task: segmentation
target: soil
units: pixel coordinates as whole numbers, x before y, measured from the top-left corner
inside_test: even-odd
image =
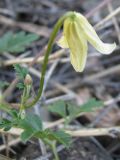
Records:
[[[76,139],[72,144],[69,149],[64,149],[61,151],[59,153],[60,160],[112,160],[107,153],[98,146],[89,138],[78,138],[80,139]],[[28,145],[29,146],[23,147],[23,152],[17,158],[17,160],[24,160],[22,159],[29,160],[48,160],[45,158],[37,158],[40,157],[40,152],[39,145],[35,143],[34,142],[31,146],[29,142]],[[54,159],[53,156],[47,156],[51,159],[49,160],[53,160]]]
[[[89,139],[79,139],[74,143],[73,144],[69,150],[65,150],[61,152],[60,156],[61,160],[111,160],[111,158],[104,152]]]

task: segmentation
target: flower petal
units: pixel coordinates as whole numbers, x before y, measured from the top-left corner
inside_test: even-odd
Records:
[[[58,40],[57,44],[62,48],[69,48],[67,41],[65,36],[64,35]]]
[[[66,27],[67,23],[65,23],[65,27],[64,32],[66,36],[67,41],[71,52],[70,55],[71,62],[74,68],[77,72],[82,72],[85,66],[87,54],[87,42],[82,32],[78,27],[79,27],[75,21],[74,21],[70,23],[69,26]]]
[[[82,29],[84,33],[87,40],[100,52],[104,54],[108,54],[112,53],[115,48],[116,48],[116,44],[114,42],[113,44],[103,43],[98,36],[96,32],[92,26],[85,17],[78,13],[76,13],[78,19],[77,23],[78,21],[79,25]]]

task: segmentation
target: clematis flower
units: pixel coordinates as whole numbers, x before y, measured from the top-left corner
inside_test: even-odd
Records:
[[[74,13],[72,17],[68,17],[64,22],[63,30],[63,34],[59,41],[58,40],[58,45],[62,47],[63,48],[69,48],[70,50],[70,57],[71,63],[76,71],[78,72],[82,72],[84,69],[86,62],[88,46],[87,43],[88,42],[95,48],[100,52],[104,54],[108,54],[112,53],[116,46],[116,45],[114,42],[113,44],[103,43],[100,39],[92,26],[84,16],[79,13],[75,12]]]

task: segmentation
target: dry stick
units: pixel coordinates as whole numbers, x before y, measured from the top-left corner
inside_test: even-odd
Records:
[[[0,14],[4,14],[7,15],[15,17],[14,16],[14,15],[12,11],[8,9],[4,8],[0,8]]]
[[[117,73],[118,72],[119,74],[120,70],[120,65],[115,65],[117,66],[114,66],[102,71],[102,72],[97,73],[90,76],[86,76],[85,78],[81,79],[81,84],[84,83],[92,81],[95,81],[97,79],[110,75],[114,73]],[[57,82],[54,83],[56,87],[60,89],[62,91],[66,93],[68,93],[66,92],[70,90],[70,88],[71,88],[77,85],[75,83],[71,85],[67,85],[67,87],[63,86],[64,85],[58,84],[55,83]],[[56,91],[55,94],[56,92],[56,94],[60,92]],[[65,89],[67,88],[67,90]]]
[[[75,95],[70,93],[68,94],[62,95],[54,98],[48,99],[45,103],[45,105],[47,105],[55,102],[60,100],[64,101],[68,101],[74,99],[75,99]]]
[[[67,131],[66,129],[66,133],[67,133],[74,137],[80,137],[95,136],[106,136],[104,135],[108,136],[106,135],[114,137],[119,136],[120,136],[120,127],[110,127],[108,128],[100,128],[92,129],[86,128],[88,129],[82,129],[75,131]]]
[[[85,78],[81,81],[86,82],[92,81],[97,79],[111,74],[116,72],[116,73],[120,71],[120,64],[115,66],[114,66],[107,69],[101,72],[94,74],[90,76],[85,77]]]
[[[29,67],[29,71],[31,73],[35,75],[38,75],[36,76],[40,78],[41,74],[40,76],[40,72],[39,72],[35,69],[33,67]],[[4,53],[4,54],[7,58],[12,59],[12,60],[16,58],[15,56],[11,55],[8,53]],[[24,64],[21,66],[28,68],[28,66],[25,64]],[[17,103],[17,106],[15,108],[17,107],[18,109],[20,107],[20,103],[19,106]],[[18,57],[22,57],[26,55],[24,54],[21,55],[21,56]],[[11,106],[13,107],[12,104]]]
[[[98,7],[93,8],[91,11],[86,14],[87,19],[88,18],[95,14],[95,12],[99,11],[101,8],[105,7],[105,5],[107,5],[109,3],[108,0],[106,0],[102,1],[99,5],[96,6]],[[109,0],[110,2],[114,0]]]
[[[100,27],[103,27],[105,23],[111,19],[111,17],[112,19],[114,15],[115,16],[119,14],[120,12],[120,7],[119,7],[112,12],[112,13],[107,16],[94,26],[95,29],[99,29],[98,28],[100,29]]]
[[[72,91],[65,86],[53,80],[50,81],[52,84],[53,85],[57,88],[65,93],[70,94],[76,97],[78,95]]]
[[[2,63],[3,66],[7,66],[15,64],[19,63],[17,64],[29,63],[34,62],[32,61],[36,58],[32,57],[28,57],[30,58],[21,58],[23,59],[19,58],[16,58],[11,60],[7,60]],[[61,50],[56,51],[54,54],[50,55],[49,60],[53,60],[58,58],[64,54],[65,54],[64,49],[59,49]],[[44,58],[44,56],[37,58],[35,64],[37,62],[38,63],[42,62]]]
[[[3,134],[1,134],[4,145],[6,150],[5,151],[6,156],[8,156],[9,151],[8,148],[8,144],[5,134],[1,133]],[[7,138],[9,135],[8,133],[8,135]]]
[[[117,20],[115,16],[113,16],[112,19],[113,23],[115,27],[116,33],[118,37],[119,45],[120,43],[120,30]],[[109,2],[108,5],[108,9],[111,14],[112,14],[113,10],[112,4]],[[111,0],[107,0],[109,1]]]
[[[58,58],[64,54],[65,53],[64,50],[60,49],[62,50],[57,51],[54,53],[52,53],[54,54],[50,56],[49,59],[50,60],[54,60]],[[29,72],[30,72],[39,78],[41,77],[40,73],[41,72],[32,67],[29,67]],[[12,57],[12,61],[17,57],[12,56],[8,54],[4,54],[8,57],[9,55],[10,60]],[[41,57],[37,60],[41,60],[38,62],[41,62],[42,61],[44,57]],[[25,64],[21,65],[24,67],[27,67],[27,65]],[[30,61],[33,62],[33,61],[34,60]],[[21,56],[20,55],[20,57],[21,57]],[[19,59],[20,59],[20,58],[19,57]]]
[[[80,80],[79,78],[78,79],[75,79],[74,83],[68,83],[69,84],[63,85],[59,83],[60,84],[59,86],[57,85],[55,86],[57,88],[57,90],[55,89],[51,91],[51,90],[46,92],[45,94],[46,97],[53,97],[55,95],[59,94],[62,91],[62,92],[68,93],[69,91],[71,91],[71,89],[78,87]],[[50,84],[52,82],[52,85],[54,85],[53,82],[50,80]],[[56,85],[56,81],[54,81]],[[58,90],[58,89],[60,89]],[[57,82],[58,83],[58,82]],[[61,86],[61,87],[60,87]],[[67,91],[68,91],[68,92]],[[73,91],[72,92],[73,92]],[[77,95],[77,94],[76,95]]]
[[[33,32],[31,33],[36,33],[38,35],[42,36],[49,37],[51,30],[44,26],[42,28],[41,26],[29,23],[22,22],[18,22],[11,19],[3,16],[1,14],[0,16],[0,23],[3,24],[13,27],[18,27],[26,31]]]
[[[65,132],[70,134],[71,136],[76,137],[80,137],[95,136],[101,136],[106,135],[114,137],[120,135],[120,126],[115,126],[117,127],[100,128],[88,128],[84,129],[82,128],[78,130],[75,131],[65,130]],[[20,134],[24,131],[21,129],[13,128],[9,131],[8,132],[9,134],[16,135],[16,136],[20,136]],[[20,140],[19,138],[14,142],[13,140],[10,144],[9,142],[9,146],[14,145],[17,140],[17,144]],[[0,132],[4,133],[3,132],[7,134],[7,132],[4,131],[0,129]],[[2,147],[3,150],[6,146],[4,145],[5,147]],[[1,146],[0,149],[1,150]]]
[[[13,145],[15,145],[21,141],[21,140],[22,139],[18,138],[14,140],[13,140],[8,143],[9,147]],[[4,145],[0,145],[0,151],[4,150],[5,148],[6,150],[6,145],[2,144]]]

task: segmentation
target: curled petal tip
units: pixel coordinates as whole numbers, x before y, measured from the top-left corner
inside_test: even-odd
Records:
[[[83,15],[79,13],[75,12],[74,11],[74,15],[71,16],[73,17],[69,17],[64,21],[63,34],[63,35],[57,43],[60,47],[65,48],[69,48],[70,50],[70,57],[71,63],[73,66],[76,72],[82,72],[84,69],[86,63],[87,53],[87,47],[88,49],[87,41],[97,50],[101,53],[106,55],[111,53],[115,50],[116,46],[116,43],[111,44],[102,42],[98,35],[93,27]]]
[[[104,54],[110,54],[114,51],[116,47],[116,43],[110,44],[104,43],[101,45],[101,49],[100,52]]]
[[[115,49],[116,47],[116,43],[111,44],[105,43],[103,43],[103,42],[98,44],[95,46],[94,44],[94,46],[100,53],[105,54],[107,55],[112,53]]]

